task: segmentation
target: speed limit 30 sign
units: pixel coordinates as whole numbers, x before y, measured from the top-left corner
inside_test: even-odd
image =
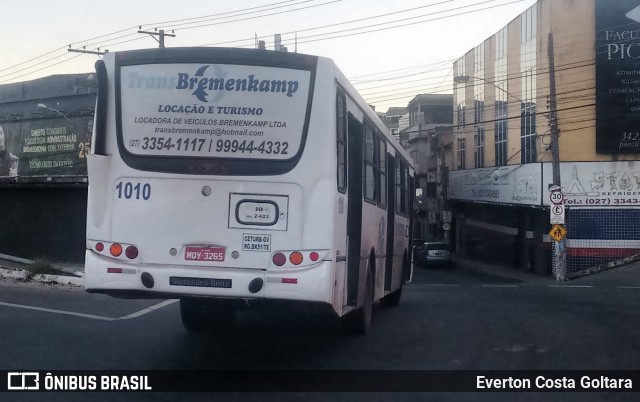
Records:
[[[551,203],[556,204],[554,205],[562,204],[563,200],[564,197],[562,192],[558,190],[553,190],[555,191],[550,192],[550,196],[549,196]]]

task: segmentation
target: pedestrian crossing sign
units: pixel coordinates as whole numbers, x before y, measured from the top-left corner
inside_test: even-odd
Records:
[[[552,228],[549,233],[549,236],[555,241],[559,241],[563,239],[566,236],[567,232],[566,228],[560,225],[556,224]]]

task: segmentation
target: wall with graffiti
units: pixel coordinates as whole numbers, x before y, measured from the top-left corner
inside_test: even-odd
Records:
[[[80,180],[86,177],[86,154],[89,152],[96,92],[92,75],[54,76],[28,82],[0,86],[0,182],[13,178],[17,182],[28,182],[43,178],[50,182],[63,178],[69,179],[73,177]]]
[[[0,253],[25,258],[46,258],[55,262],[70,262],[81,263],[84,257],[85,243],[87,188],[87,175],[86,156],[89,151],[96,96],[96,86],[92,74],[73,74],[47,77],[32,81],[0,85],[0,208],[4,213],[0,227]]]

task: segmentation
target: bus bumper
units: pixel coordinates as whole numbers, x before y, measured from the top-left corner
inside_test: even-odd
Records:
[[[333,278],[331,261],[321,261],[317,264],[300,270],[286,270],[270,271],[258,269],[203,266],[146,265],[132,264],[99,256],[91,251],[87,251],[85,261],[85,290],[92,293],[104,293],[123,298],[156,298],[207,297],[253,299],[270,299],[304,301],[331,303]]]

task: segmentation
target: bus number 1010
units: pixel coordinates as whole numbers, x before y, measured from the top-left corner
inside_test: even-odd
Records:
[[[126,182],[127,183],[119,182],[116,187],[117,193],[117,198],[121,198],[130,199],[134,198],[137,199],[149,200],[151,193],[151,187],[149,183],[143,183],[145,184]]]

